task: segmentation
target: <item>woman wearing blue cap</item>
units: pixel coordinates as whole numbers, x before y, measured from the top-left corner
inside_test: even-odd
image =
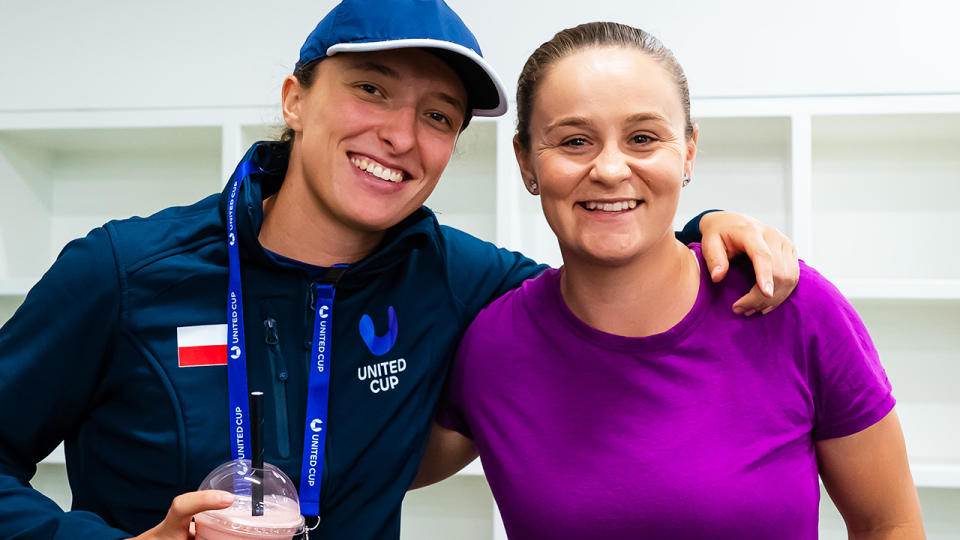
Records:
[[[229,459],[250,457],[248,390],[266,394],[266,460],[284,470],[299,486],[301,511],[309,518],[313,538],[397,538],[401,501],[415,474],[452,351],[466,326],[484,305],[544,269],[530,260],[439,224],[423,203],[436,184],[470,115],[501,115],[507,107],[502,87],[468,29],[442,1],[376,2],[346,0],[327,15],[305,42],[295,74],[283,83],[283,114],[292,134],[282,143],[258,143],[249,150],[222,194],[148,217],[113,221],[69,245],[0,333],[0,409],[14,411],[0,427],[0,537],[32,538],[186,538],[192,514],[231,505],[219,492],[192,492],[208,472]],[[718,279],[726,268],[725,249],[746,251],[753,259],[767,297],[756,288],[735,305],[748,313],[778,304],[796,283],[796,258],[792,246],[778,233],[740,216],[717,212],[703,221]],[[28,485],[35,464],[64,440],[74,508],[66,514]],[[697,219],[684,240],[698,240]],[[27,338],[39,327],[47,330],[43,340]],[[773,296],[774,275],[782,276]]]

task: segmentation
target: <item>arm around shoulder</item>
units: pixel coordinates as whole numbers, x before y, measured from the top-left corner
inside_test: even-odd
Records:
[[[476,458],[478,454],[472,440],[454,430],[443,427],[439,424],[435,423],[431,432],[425,452],[421,460],[420,467],[410,489],[415,489],[427,486],[445,479],[462,469]]]

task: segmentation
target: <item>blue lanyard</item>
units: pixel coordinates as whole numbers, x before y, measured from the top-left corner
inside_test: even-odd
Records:
[[[333,304],[335,289],[333,284],[316,284],[316,309],[308,388],[299,498],[301,514],[319,517],[319,502],[325,452],[332,346]],[[258,169],[248,161],[242,161],[231,178],[231,187],[227,209],[227,237],[229,268],[229,278],[227,308],[228,332],[228,380],[232,450],[232,459],[247,459],[249,434],[248,396],[239,253],[236,225],[236,209],[240,186],[245,178]],[[334,265],[344,269],[346,265]]]

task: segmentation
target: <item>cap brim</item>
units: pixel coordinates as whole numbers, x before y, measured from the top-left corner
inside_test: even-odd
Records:
[[[466,88],[472,108],[471,114],[475,116],[494,117],[503,115],[507,110],[506,94],[502,83],[493,68],[479,55],[471,49],[451,42],[429,39],[397,39],[399,40],[378,41],[336,44],[327,49],[326,54],[330,56],[340,52],[366,52],[406,48],[424,48],[455,53],[438,55],[453,68],[461,78]],[[464,61],[458,62],[457,56]]]

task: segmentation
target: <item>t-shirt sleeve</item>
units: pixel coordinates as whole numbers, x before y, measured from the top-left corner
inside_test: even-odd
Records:
[[[878,353],[861,319],[852,306],[834,285],[813,269],[801,263],[801,273],[797,291],[801,297],[802,307],[801,331],[804,336],[805,354],[810,371],[809,377],[814,399],[816,421],[813,433],[814,440],[818,440],[848,436],[863,430],[879,421],[891,411],[895,404],[891,385],[880,362]]]
[[[491,243],[479,239],[459,230],[441,226],[447,270],[447,279],[454,297],[462,309],[467,323],[485,306],[508,291],[517,287],[525,280],[537,276],[546,269],[547,265],[540,265],[519,253],[500,248]]]

